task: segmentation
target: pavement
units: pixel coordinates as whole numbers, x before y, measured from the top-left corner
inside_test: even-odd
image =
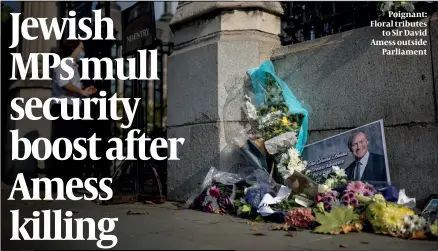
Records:
[[[118,237],[118,244],[112,249],[162,249],[225,250],[366,250],[438,250],[438,241],[423,241],[405,240],[367,233],[350,233],[346,235],[327,235],[315,234],[308,231],[298,231],[294,237],[286,236],[287,232],[268,230],[274,224],[268,223],[255,223],[231,216],[211,214],[186,209],[182,210],[172,203],[156,204],[139,204],[101,205],[88,201],[22,201],[18,200],[12,201],[6,200],[10,193],[7,189],[2,188],[1,225],[2,237],[1,246],[2,250],[75,249],[98,249],[96,240],[82,241],[10,241],[12,233],[12,219],[10,210],[20,209],[20,218],[31,217],[34,210],[58,209],[74,211],[73,218],[93,218],[97,222],[103,217],[118,218],[113,234]],[[138,214],[132,215],[128,214],[128,210]],[[57,231],[52,227],[51,232]],[[99,238],[99,232],[95,235]],[[89,236],[84,232],[85,237]]]

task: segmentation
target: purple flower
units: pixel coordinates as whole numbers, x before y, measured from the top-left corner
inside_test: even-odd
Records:
[[[333,197],[329,196],[325,196],[327,197],[324,197],[324,202],[331,203],[333,201]]]
[[[337,192],[333,190],[332,189],[331,193],[330,193],[333,198],[339,197],[338,196],[338,192]]]
[[[374,190],[374,187],[372,185],[368,184],[365,185],[365,190],[367,190],[371,192],[375,191]]]
[[[351,204],[354,206],[358,206],[359,202],[357,198],[353,198],[351,201]]]
[[[372,196],[372,192],[368,191],[370,190],[366,190],[363,192],[363,196],[370,197]]]
[[[348,197],[351,199],[352,199],[356,196],[355,195],[353,192],[349,192],[351,193],[348,193]]]
[[[331,205],[327,205],[327,207],[325,207],[325,210],[329,212],[331,211],[332,207]]]
[[[328,203],[326,202],[324,202],[324,203],[324,207],[326,210],[330,207],[332,206]]]
[[[227,210],[232,207],[232,204],[230,198],[228,196],[221,194],[219,198],[218,199],[218,203],[220,208]]]
[[[349,194],[344,194],[346,195],[343,195],[342,199],[344,202],[348,202],[349,204],[350,200]]]
[[[343,201],[343,204],[346,206],[350,205],[350,202],[348,201]]]

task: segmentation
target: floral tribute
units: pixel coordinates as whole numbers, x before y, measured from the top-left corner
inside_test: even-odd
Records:
[[[373,185],[360,181],[348,181],[344,169],[337,166],[332,167],[332,172],[317,180],[313,180],[309,172],[306,168],[307,164],[300,156],[299,137],[302,128],[307,128],[303,119],[303,114],[291,112],[285,98],[284,92],[289,90],[282,89],[280,84],[267,73],[266,82],[263,86],[263,93],[258,93],[259,102],[263,100],[259,105],[255,106],[247,95],[244,104],[251,127],[248,140],[261,140],[264,144],[265,150],[262,154],[258,153],[249,157],[259,156],[274,161],[280,177],[274,177],[263,168],[253,166],[254,171],[257,175],[242,176],[238,174],[221,172],[223,176],[220,180],[226,184],[215,182],[213,178],[206,179],[211,181],[206,187],[204,180],[203,190],[195,200],[193,204],[196,208],[209,213],[232,214],[248,219],[274,221],[284,223],[281,227],[276,227],[271,230],[288,230],[292,227],[312,229],[315,233],[328,234],[346,234],[352,232],[366,231],[409,239],[416,239],[435,238],[438,234],[438,219],[415,213],[410,204],[397,204],[398,198],[402,193],[392,186],[377,190]],[[302,177],[307,178],[317,185],[316,193],[309,194],[290,187],[285,189],[284,185],[293,186],[300,182]],[[260,165],[259,162],[252,162],[251,165]]]

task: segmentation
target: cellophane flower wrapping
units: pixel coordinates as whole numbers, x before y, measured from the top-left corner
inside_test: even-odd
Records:
[[[307,140],[308,122],[308,112],[298,100],[284,82],[276,76],[274,68],[270,61],[266,61],[257,68],[252,69],[248,71],[251,84],[244,100],[244,106],[250,125],[250,134],[256,137],[260,137],[264,142],[266,152],[271,156],[276,166],[278,172],[275,177],[280,183],[286,184],[285,180],[292,176],[296,172],[303,172],[308,164],[301,159],[301,153]]]
[[[235,209],[232,205],[236,195],[236,184],[244,181],[246,178],[239,174],[219,171],[215,168],[211,167],[198,190],[194,191],[191,197],[185,202],[184,208],[190,208],[190,207],[213,213],[230,212]]]
[[[269,61],[265,61],[259,67],[249,70],[248,73],[251,83],[253,98],[248,95],[244,106],[250,122],[254,129],[260,132],[265,141],[288,132],[294,132],[297,136],[297,142],[294,148],[298,150],[300,155],[307,140],[308,132],[308,112],[295,96],[286,84],[276,75],[273,64]],[[291,147],[285,146],[286,150]]]

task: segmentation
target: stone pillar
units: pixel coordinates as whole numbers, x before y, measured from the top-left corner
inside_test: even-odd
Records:
[[[19,121],[14,121],[10,120],[10,114],[13,112],[10,107],[10,101],[8,101],[8,118],[6,152],[6,176],[10,179],[14,179],[17,173],[22,172],[29,177],[36,177],[38,168],[44,169],[45,165],[44,161],[38,161],[32,158],[24,161],[12,161],[11,158],[12,147],[11,134],[9,130],[19,129],[19,137],[23,137],[28,138],[31,142],[40,137],[51,138],[51,122],[43,118],[36,121],[32,121],[25,118]],[[10,99],[17,97],[23,97],[25,102],[30,98],[37,97],[43,102],[51,96],[51,80],[18,80],[11,84],[8,95]],[[42,33],[40,29],[30,29],[29,33],[34,36],[38,35],[38,39],[31,41],[22,39],[16,52],[21,52],[25,63],[30,53],[41,53],[56,52],[57,48],[57,41],[54,36],[48,40],[44,40]],[[42,18],[44,17],[50,19],[54,17],[58,18],[58,6],[56,2],[24,2],[20,11],[22,14],[22,20],[28,17]],[[44,152],[44,148],[40,147],[41,157]],[[42,116],[42,114],[33,114],[36,116]],[[41,61],[40,64],[39,71],[41,71]],[[32,73],[30,70],[28,76]],[[50,27],[50,20],[48,23]]]
[[[281,15],[283,11],[279,2],[180,2],[170,25],[174,35],[175,50],[169,58],[168,99],[168,138],[185,138],[185,144],[178,150],[180,161],[168,161],[168,199],[182,201],[187,199],[192,191],[198,188],[211,166],[223,170],[229,170],[237,161],[231,140],[242,129],[244,118],[237,90],[245,84],[246,72],[270,57],[271,50],[280,46]]]

